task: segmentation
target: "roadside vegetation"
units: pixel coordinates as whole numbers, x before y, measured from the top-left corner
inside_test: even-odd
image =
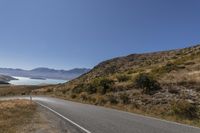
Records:
[[[18,133],[22,132],[21,130],[23,126],[30,122],[33,117],[33,115],[36,111],[36,105],[27,100],[10,100],[6,101],[0,101],[0,132],[3,133]]]
[[[17,100],[8,100],[0,101],[0,133],[41,133],[39,132],[46,133],[62,133],[69,132],[70,126],[66,124],[63,120],[53,113],[40,106],[37,105],[29,100],[19,100],[15,99]]]
[[[193,125],[200,127],[200,45],[184,49],[142,54],[135,54],[123,57],[112,59],[101,63],[89,72],[76,79],[72,80],[67,83],[53,86],[41,87],[43,88],[33,90],[33,94],[38,95],[47,95],[65,99],[108,107],[151,116]]]
[[[16,86],[12,85],[0,85],[0,96],[7,96],[22,95],[28,95],[34,90],[38,89],[42,87],[45,87],[43,86],[36,86],[20,85]]]

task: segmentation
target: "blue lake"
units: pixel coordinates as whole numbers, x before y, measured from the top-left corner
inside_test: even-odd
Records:
[[[33,79],[26,77],[18,77],[12,76],[17,79],[19,80],[12,80],[8,83],[15,85],[39,85],[52,84],[56,84],[63,83],[67,82],[67,80],[53,79]]]

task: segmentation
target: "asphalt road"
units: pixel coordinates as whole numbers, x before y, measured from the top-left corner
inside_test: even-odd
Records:
[[[200,133],[200,128],[185,125],[167,121],[139,115],[125,112],[92,105],[83,104],[64,100],[57,99],[55,98],[34,96],[33,100],[42,106],[57,114],[60,117],[72,124],[75,128],[79,128],[79,131],[85,133],[83,132],[90,133]],[[15,98],[28,98],[26,97],[12,97]]]

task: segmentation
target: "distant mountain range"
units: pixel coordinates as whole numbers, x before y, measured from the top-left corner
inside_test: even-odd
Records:
[[[11,68],[0,68],[0,75],[17,76],[23,77],[38,78],[44,78],[44,79],[48,78],[55,79],[59,79],[70,80],[78,77],[83,74],[88,72],[91,69],[83,68],[77,68],[69,70],[59,70],[47,68],[41,67],[40,68],[36,68],[31,70],[15,69]]]

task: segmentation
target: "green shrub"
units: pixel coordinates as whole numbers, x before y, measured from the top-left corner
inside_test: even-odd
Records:
[[[129,94],[124,93],[122,94],[120,94],[120,98],[123,104],[129,104],[130,103],[130,99],[128,95]]]
[[[53,89],[52,88],[48,88],[46,92],[51,93],[49,92],[53,92]]]
[[[136,78],[136,86],[144,90],[142,91],[147,94],[151,94],[156,91],[160,89],[161,89],[161,88],[158,82],[152,78],[152,77],[147,74],[139,74]]]
[[[178,66],[172,63],[168,63],[163,67],[164,71],[166,71],[168,73],[174,70],[177,70],[178,67],[176,67]]]
[[[198,119],[199,117],[199,110],[197,106],[192,104],[187,101],[183,100],[184,101],[179,101],[172,103],[172,110],[175,115],[181,118],[192,119]]]
[[[100,98],[97,98],[97,102],[96,100],[97,104],[101,105],[105,105],[107,101],[106,100],[106,99],[102,97],[98,97]]]
[[[114,81],[106,78],[104,78],[100,80],[100,86],[104,88],[106,90],[110,89],[114,83]]]
[[[106,78],[97,78],[99,79],[95,79],[91,84],[92,87],[96,89],[95,91],[96,91],[101,94],[103,95],[104,94],[108,92],[112,91],[112,87],[114,83],[114,81],[110,79]]]
[[[73,99],[74,99],[78,96],[75,94],[71,94],[70,98],[71,97]]]
[[[83,93],[82,94],[81,92],[80,97],[82,101],[87,101],[88,99],[87,94]]]
[[[91,94],[96,93],[97,89],[96,86],[92,85],[94,84],[90,84],[86,87],[85,91],[89,94]]]
[[[116,72],[117,71],[117,67],[116,64],[110,64],[109,67],[105,67],[104,70],[104,72],[108,74],[112,74]]]
[[[91,103],[95,103],[96,102],[96,98],[91,96],[87,96],[87,101],[89,101]]]
[[[107,94],[105,93],[112,92],[114,89],[114,80],[108,78],[102,77],[98,78],[97,78],[90,82],[91,83],[84,84],[80,84],[73,88],[71,92],[75,94],[79,94],[83,92],[87,92],[87,94],[91,94],[98,93],[102,95]]]
[[[170,88],[169,87],[168,92],[174,94],[179,94],[179,90],[176,88]]]
[[[107,92],[107,89],[102,86],[99,86],[97,90],[98,92],[99,93],[103,95]]]
[[[74,93],[78,94],[82,92],[83,92],[83,88],[82,88],[78,86],[76,87],[73,89],[72,88],[72,93]]]
[[[64,94],[66,94],[67,90],[62,90],[60,91]]]
[[[117,98],[113,95],[109,94],[111,95],[107,95],[107,99],[110,103],[111,104],[117,104],[118,103]]]
[[[120,82],[124,82],[130,80],[130,76],[128,76],[124,74],[122,75],[117,75],[117,80]]]
[[[152,69],[151,74],[152,76],[157,77],[170,72],[174,70],[176,70],[181,69],[175,64],[177,63],[168,63],[164,66]]]
[[[22,92],[21,95],[26,95],[26,93],[24,92]]]
[[[82,92],[84,92],[84,90],[86,87],[86,85],[84,84],[79,84],[72,89],[72,93],[79,94]]]

